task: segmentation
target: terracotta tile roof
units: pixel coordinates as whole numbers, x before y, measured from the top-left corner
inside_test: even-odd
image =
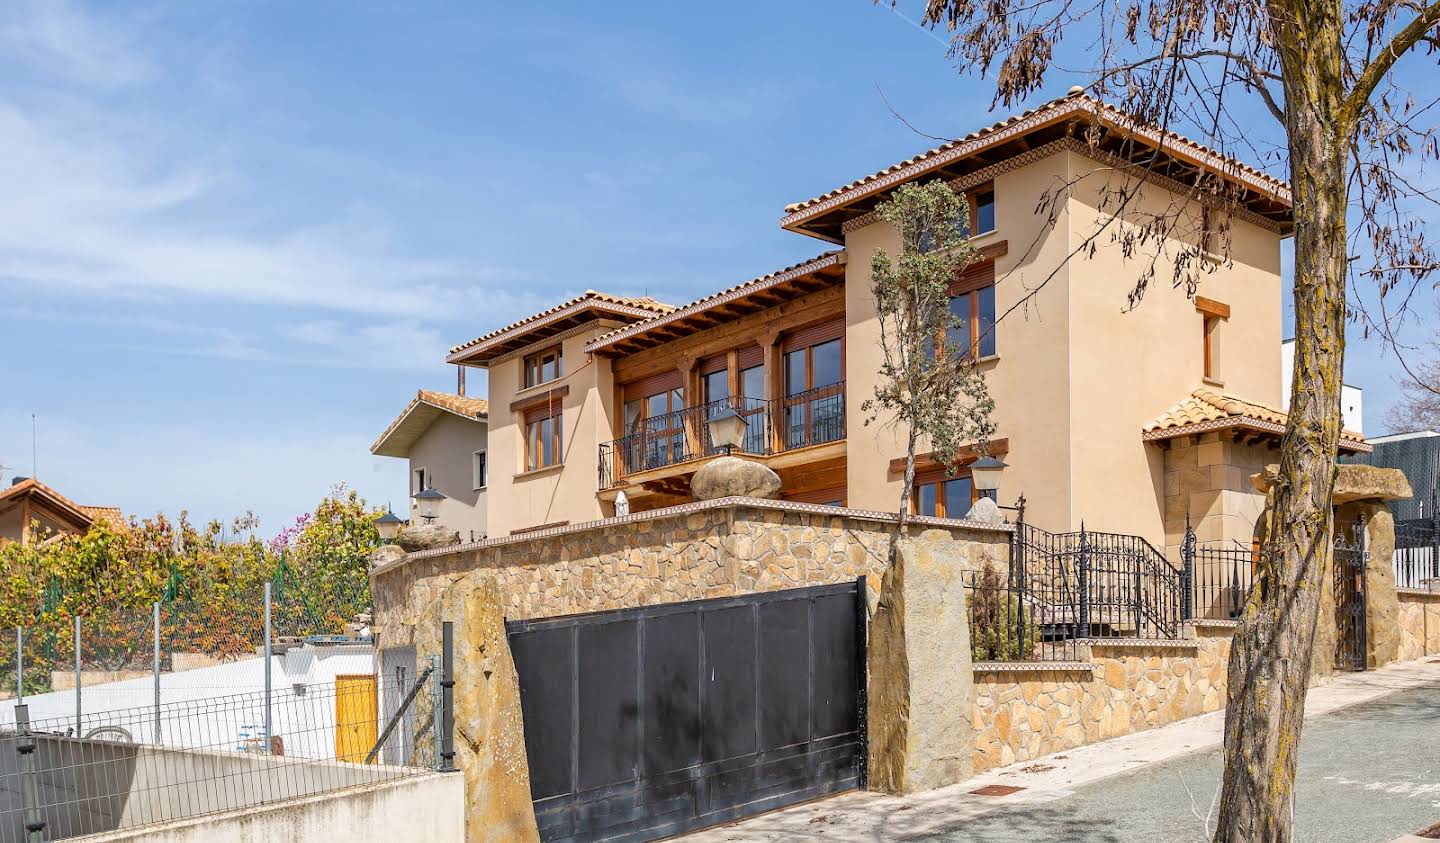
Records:
[[[583,350],[588,352],[605,346],[619,339],[641,333],[663,324],[685,318],[710,308],[770,286],[833,264],[843,262],[844,250],[831,250],[812,258],[732,286],[646,320],[615,329],[587,343]]]
[[[472,420],[488,420],[488,400],[450,393],[421,389],[402,411],[372,444],[370,449],[372,453],[387,456],[404,456],[414,441],[420,437],[438,415],[438,411],[448,412]],[[428,415],[417,416],[416,411],[429,407]],[[393,436],[397,441],[391,442]]]
[[[104,520],[117,529],[127,529],[128,525],[122,511],[117,507],[80,505],[80,509],[90,517],[92,522]]]
[[[21,497],[27,494],[33,494],[46,499],[49,504],[76,519],[85,522],[86,526],[102,516],[117,526],[124,527],[125,521],[120,508],[80,505],[47,485],[33,478],[26,478],[0,490],[0,504],[8,499]]]
[[[941,145],[813,198],[786,205],[786,215],[794,215],[853,192],[856,196],[884,189],[951,161],[974,154],[994,141],[1007,139],[1012,133],[1007,129],[1022,128],[1021,124],[1039,124],[1071,114],[1087,114],[1123,128],[1152,143],[1164,143],[1203,160],[1220,171],[1248,182],[1263,192],[1272,193],[1286,202],[1290,201],[1290,188],[1287,182],[1174,132],[1136,123],[1130,115],[1083,93],[1074,92]],[[781,222],[782,227],[793,222],[788,217]]]
[[[450,356],[515,330],[560,314],[564,312],[594,303],[605,304],[636,311],[662,314],[674,309],[673,306],[658,301],[650,297],[626,297],[613,295],[593,290],[588,290],[581,295],[454,347],[450,349]]]
[[[430,403],[454,413],[460,415],[478,418],[488,417],[488,400],[480,398],[422,389],[417,392],[416,400]]]
[[[1288,417],[1283,411],[1207,388],[1193,390],[1190,396],[1175,404],[1142,428],[1142,440],[1154,441],[1232,426],[1241,426],[1275,434],[1283,433]],[[1371,447],[1359,433],[1347,430],[1341,433],[1341,449],[1353,451],[1370,451]]]

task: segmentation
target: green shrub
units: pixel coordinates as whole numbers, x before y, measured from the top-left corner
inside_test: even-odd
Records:
[[[969,596],[969,621],[973,661],[1019,661],[1033,658],[1037,647],[1038,629],[1031,618],[1022,616],[1020,598],[1009,591],[1003,579],[992,565],[987,564],[972,581]]]

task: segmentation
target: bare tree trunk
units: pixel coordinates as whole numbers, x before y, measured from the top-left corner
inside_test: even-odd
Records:
[[[1345,92],[1339,39],[1344,31],[1340,3],[1298,1],[1270,4],[1285,81],[1295,223],[1295,362],[1289,414],[1257,588],[1243,614],[1229,659],[1223,779],[1216,843],[1290,841],[1292,836],[1294,777],[1324,577],[1330,576],[1332,500],[1340,428],[1340,398],[1346,303],[1346,168],[1352,121],[1342,110]]]
[[[898,512],[898,532],[900,536],[908,536],[910,514],[909,509],[913,493],[915,473],[915,456],[918,434],[913,425],[908,429],[906,463]]]

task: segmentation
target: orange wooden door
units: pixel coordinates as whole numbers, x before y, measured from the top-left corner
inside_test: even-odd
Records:
[[[377,678],[372,675],[338,675],[336,679],[335,719],[336,725],[335,745],[336,757],[340,761],[362,762],[376,742],[378,734]]]

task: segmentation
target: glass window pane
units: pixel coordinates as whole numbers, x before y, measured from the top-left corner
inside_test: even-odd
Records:
[[[729,392],[728,372],[724,370],[714,372],[704,375],[704,386],[705,394],[703,399],[706,404],[730,397]]]
[[[936,505],[938,484],[929,483],[918,487],[917,492],[917,510],[915,514],[934,517],[937,513]]]
[[[786,394],[795,394],[806,390],[806,367],[805,363],[806,349],[801,349],[785,354]]]
[[[655,395],[650,396],[646,399],[648,406],[648,418],[655,419],[669,412],[667,393],[660,393]],[[658,429],[653,426],[652,429]]]
[[[949,313],[955,324],[948,328],[946,334],[946,341],[947,349],[953,351],[957,349],[963,354],[970,346],[970,293],[949,298]]]
[[[765,399],[765,386],[764,369],[763,365],[744,369],[740,373],[741,390],[743,397],[751,399]]]
[[[977,328],[980,335],[979,342],[979,353],[981,357],[989,356],[996,353],[996,338],[995,334],[996,312],[995,287],[991,285],[980,289],[974,293],[978,298],[978,313]]]
[[[537,463],[539,452],[537,434],[539,425],[535,422],[531,422],[526,425],[526,466],[527,470],[533,470],[538,467]]]
[[[972,494],[972,482],[970,477],[962,477],[948,480],[944,483],[945,491],[945,509],[946,517],[953,518],[962,518],[970,510]]]
[[[547,418],[540,422],[541,454],[541,465],[547,466],[553,463],[554,456],[553,449],[553,419]]]
[[[975,229],[977,233],[985,233],[995,229],[995,195],[993,190],[977,194],[976,199],[976,222]]]
[[[563,414],[557,414],[552,418],[554,429],[554,464],[559,464],[563,458]]]
[[[625,402],[624,411],[625,427],[626,431],[635,431],[638,427],[641,420],[642,410],[642,402],[638,399]]]
[[[812,382],[813,387],[825,386],[840,383],[843,378],[841,359],[841,340],[836,339],[811,347],[813,373]]]

